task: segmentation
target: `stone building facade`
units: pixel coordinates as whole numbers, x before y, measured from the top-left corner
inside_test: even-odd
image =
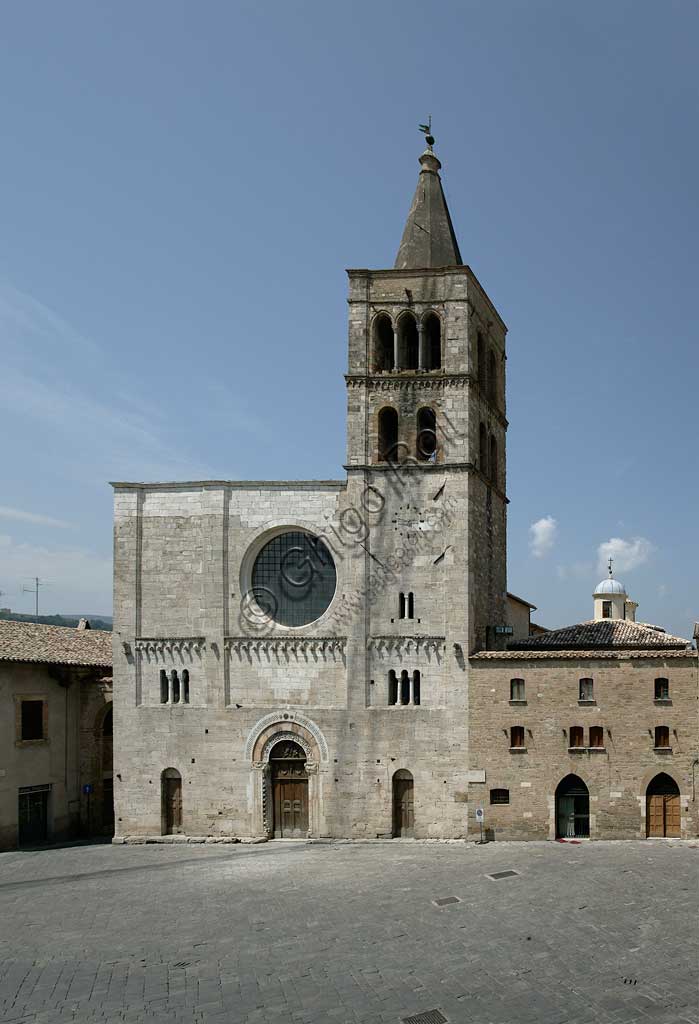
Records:
[[[349,271],[347,458],[344,479],[326,481],[195,481],[183,483],[115,482],[115,775],[116,831],[119,836],[178,835],[202,836],[465,837],[469,831],[470,786],[482,786],[483,765],[471,756],[470,693],[474,653],[505,648],[512,609],[506,586],[506,327],[472,270],[462,262],[439,178],[439,161],[428,146],[394,269]],[[526,614],[518,610],[518,637]]]
[[[0,850],[91,835],[113,834],[112,767],[112,718],[111,633],[1,620],[0,625]]]

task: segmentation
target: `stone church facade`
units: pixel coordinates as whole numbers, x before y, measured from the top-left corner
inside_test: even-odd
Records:
[[[347,460],[342,481],[197,481],[182,483],[116,483],[114,632],[116,836],[446,838],[472,834],[475,806],[483,800],[492,753],[473,732],[472,686],[494,670],[487,656],[507,653],[505,325],[472,270],[462,262],[439,177],[440,163],[428,145],[394,269],[349,271],[349,352],[347,382]],[[501,834],[522,833],[502,816]],[[477,718],[486,714],[477,684]],[[691,675],[697,656],[684,651]]]

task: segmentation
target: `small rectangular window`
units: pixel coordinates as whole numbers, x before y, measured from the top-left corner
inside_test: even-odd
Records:
[[[594,688],[593,679],[589,678],[584,678],[579,680],[579,701],[592,701],[594,698]]]
[[[602,617],[606,619],[612,617],[612,601],[602,601]]]
[[[490,804],[509,804],[509,789],[490,789]]]
[[[525,683],[524,679],[516,679],[511,679],[510,684],[510,700],[515,701],[525,701]]]
[[[510,730],[510,748],[522,748],[525,746],[524,727],[522,726],[513,726]]]
[[[44,739],[44,700],[21,700],[21,709],[20,737],[22,741],[39,740]]]
[[[655,748],[666,748],[670,746],[669,735],[669,727],[665,726],[657,726],[655,729]]]
[[[666,678],[656,678],[654,685],[654,694],[656,700],[669,700],[669,680]]]
[[[569,733],[569,748],[584,748],[584,729],[580,726],[575,726],[570,728]]]
[[[589,730],[589,746],[592,748],[604,748],[604,731],[602,726],[592,726]]]

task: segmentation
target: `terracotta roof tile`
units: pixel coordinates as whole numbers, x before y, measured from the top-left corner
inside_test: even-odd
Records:
[[[6,620],[0,620],[0,660],[62,664],[66,665],[112,667],[112,632],[106,631],[74,628]]]
[[[510,650],[544,650],[645,649],[667,649],[676,648],[685,649],[690,645],[687,640],[674,636],[655,626],[624,620],[604,619],[588,621],[535,635],[515,641],[508,645]]]

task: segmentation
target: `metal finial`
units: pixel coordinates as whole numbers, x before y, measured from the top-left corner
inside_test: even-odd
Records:
[[[609,558],[608,567],[609,577],[612,578],[613,574],[613,558],[611,557]]]
[[[431,113],[428,118],[428,123],[419,125],[419,130],[425,135],[425,139],[428,146],[431,150],[434,144],[435,140],[431,133],[432,132],[431,123]]]

